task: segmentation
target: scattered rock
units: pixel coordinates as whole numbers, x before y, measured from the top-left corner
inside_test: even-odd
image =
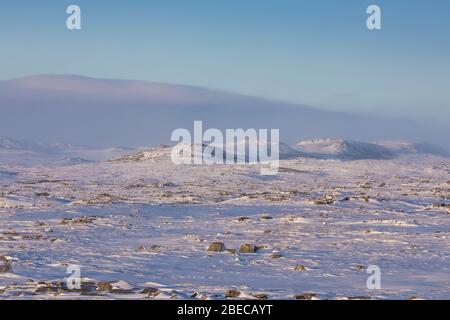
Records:
[[[137,252],[156,252],[161,250],[162,248],[162,246],[158,245],[153,245],[149,247],[142,245],[141,245],[137,248]]]
[[[207,300],[208,298],[208,296],[202,293],[196,292],[194,292],[191,296],[192,299],[203,300]]]
[[[358,271],[362,271],[366,270],[365,266],[357,264],[357,265],[354,266],[354,269]]]
[[[257,247],[255,245],[251,244],[242,244],[239,251],[241,253],[255,253],[257,251]]]
[[[39,293],[46,293],[51,294],[55,296],[57,296],[65,292],[70,291],[65,287],[65,283],[61,281],[57,281],[55,282],[39,282],[34,292]]]
[[[372,298],[368,296],[352,296],[347,298],[349,300],[372,300]]]
[[[113,288],[113,290],[111,290],[111,293],[118,294],[132,294],[133,292],[133,290],[131,289]]]
[[[171,182],[166,182],[158,184],[158,187],[176,187],[177,185],[175,183]]]
[[[295,299],[298,300],[311,300],[318,295],[314,294],[315,293],[306,293],[304,294],[299,294],[294,296]]]
[[[271,256],[272,259],[279,259],[283,257],[281,254],[277,253],[273,253]]]
[[[306,269],[307,268],[303,265],[296,265],[294,268],[295,271],[305,271]]]
[[[360,186],[361,188],[366,189],[370,189],[372,186],[371,182],[366,182]]]
[[[98,218],[94,217],[90,217],[84,216],[82,217],[73,219],[71,218],[65,218],[59,223],[62,224],[88,224],[92,223]]]
[[[225,294],[226,297],[229,298],[236,298],[240,296],[241,294],[241,292],[237,290],[228,290]]]
[[[263,198],[271,202],[281,202],[289,200],[289,197],[285,195],[281,194],[277,194],[273,195],[268,195]]]
[[[139,293],[141,294],[145,294],[149,297],[154,297],[158,296],[161,292],[159,289],[155,288],[154,288],[149,287],[144,289]]]
[[[268,295],[264,293],[252,293],[251,295],[256,298],[260,300],[266,300],[268,299]]]
[[[112,196],[106,193],[101,193],[103,194],[99,194],[97,197],[90,199],[85,199],[77,200],[72,202],[73,205],[97,205],[110,204],[119,199]]]
[[[0,256],[0,273],[7,273],[11,271],[12,269],[12,265],[10,257]]]
[[[109,282],[98,282],[97,287],[97,291],[105,292],[110,291],[114,288],[113,287]]]
[[[114,197],[106,193],[101,193],[103,194],[99,194],[96,198],[88,200],[88,204],[90,205],[105,204],[111,204],[115,199]]]
[[[412,296],[407,299],[408,300],[427,300],[425,298],[421,298],[416,296]]]
[[[327,195],[323,197],[318,199],[313,200],[314,204],[319,205],[328,205],[333,204],[335,200],[333,195]]]
[[[224,243],[220,242],[214,242],[212,243],[211,243],[207,250],[209,252],[222,252],[225,248],[225,247]]]
[[[38,192],[34,194],[38,197],[48,197],[51,195],[47,192]]]
[[[226,251],[234,255],[235,253],[236,255],[236,249],[226,249]]]
[[[82,279],[81,285],[81,289],[73,289],[68,291],[72,291],[79,292],[83,295],[97,295],[98,293],[98,283],[96,283],[92,281],[83,281]]]
[[[433,204],[432,207],[435,208],[439,208],[446,209],[449,214],[450,212],[450,204],[442,203],[440,204]]]

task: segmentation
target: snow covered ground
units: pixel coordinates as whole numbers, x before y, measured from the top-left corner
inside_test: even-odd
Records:
[[[448,158],[419,152],[383,159],[348,160],[329,157],[334,149],[322,141],[327,147],[326,158],[295,157],[281,161],[280,173],[274,177],[260,176],[258,167],[245,165],[237,166],[174,166],[169,158],[170,148],[160,147],[129,157],[118,157],[113,161],[23,165],[3,162],[0,166],[0,298],[25,299],[47,298],[56,299],[103,299],[108,298],[187,299],[252,298],[287,299],[424,298],[429,299],[450,298],[450,162]],[[64,283],[69,265],[80,265],[83,285],[80,290],[69,290]],[[381,290],[368,290],[366,268],[375,264],[381,268]],[[319,155],[324,150],[303,142],[304,147]],[[352,150],[347,143],[339,143],[338,152]],[[369,146],[357,144],[359,154]]]

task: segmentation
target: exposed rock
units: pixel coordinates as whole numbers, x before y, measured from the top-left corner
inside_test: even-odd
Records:
[[[315,293],[305,293],[303,294],[299,294],[294,296],[295,299],[298,300],[311,300],[318,295],[314,294]]]
[[[236,249],[226,249],[226,251],[234,255],[235,253],[236,255]]]
[[[408,300],[425,300],[427,299],[415,296],[412,296],[407,299]]]
[[[229,298],[236,298],[240,296],[241,294],[241,292],[237,290],[228,290],[225,294],[226,297]]]
[[[257,251],[257,247],[255,245],[251,244],[242,244],[239,251],[241,253],[255,253]]]
[[[101,291],[103,292],[110,291],[114,288],[113,287],[109,282],[104,282],[100,281],[102,282],[98,282],[97,287],[97,291]]]
[[[10,258],[2,256],[0,256],[0,273],[7,273],[11,271],[12,269],[12,264]]]
[[[202,293],[196,292],[194,292],[191,296],[192,299],[203,300],[207,300],[208,298],[208,296]]]
[[[77,200],[73,202],[72,203],[72,204],[77,205],[95,205],[110,204],[117,200],[116,198],[106,193],[102,193],[95,197],[96,198],[86,199]]]
[[[65,218],[59,223],[64,224],[88,224],[92,223],[98,218],[94,217],[90,217],[84,216],[82,217],[73,219],[71,218]]]
[[[161,250],[162,248],[162,246],[158,245],[153,245],[149,247],[142,245],[140,245],[137,249],[138,252],[157,252]]]
[[[139,293],[144,294],[145,294],[149,297],[154,297],[158,296],[161,292],[159,289],[155,288],[154,288],[149,287],[144,289]]]
[[[225,247],[224,243],[220,242],[214,242],[212,243],[211,243],[207,250],[209,252],[222,252],[225,248]]]
[[[251,295],[256,298],[260,300],[266,300],[268,299],[268,295],[264,293],[252,293]]]
[[[35,290],[36,293],[48,293],[57,296],[67,291],[67,288],[65,287],[65,283],[61,281],[57,281],[55,282],[39,282]]]
[[[177,185],[175,183],[171,182],[166,182],[158,184],[158,187],[176,187]]]
[[[372,300],[372,298],[368,296],[352,296],[347,298],[349,300]]]
[[[328,205],[333,204],[335,200],[333,196],[334,195],[327,195],[321,198],[313,200],[314,204],[319,205]]]
[[[303,265],[296,265],[294,268],[295,271],[305,271],[306,269],[307,268]]]
[[[51,195],[47,192],[38,192],[34,194],[38,197],[48,197]]]
[[[358,271],[364,271],[366,269],[365,266],[357,264],[357,266],[356,264],[353,268]]]

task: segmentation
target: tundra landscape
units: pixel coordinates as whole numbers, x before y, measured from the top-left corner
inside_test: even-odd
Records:
[[[197,87],[137,81],[98,79],[69,75],[46,75],[0,81],[0,105],[3,116],[0,120],[0,222],[0,298],[9,299],[338,299],[449,299],[450,285],[450,160],[448,152],[448,126],[427,127],[407,120],[330,111]],[[207,165],[198,160],[176,165],[173,160],[170,133],[179,128],[191,128],[195,120],[203,120],[206,128],[277,128],[280,132],[278,173],[270,176],[260,175],[261,164],[247,161],[246,148],[233,157],[244,159],[242,163]],[[195,140],[186,142],[188,148],[207,150],[205,145],[195,145]],[[213,151],[226,157],[229,149],[217,147]],[[378,273],[376,283],[371,280],[374,270]]]
[[[279,172],[277,176],[261,176],[257,166],[241,165],[174,165],[170,158],[171,148],[166,146],[131,151],[126,149],[91,150],[40,145],[13,140],[2,139],[0,146],[0,187],[0,297],[11,299],[344,299],[434,299],[449,298],[450,248],[450,163],[446,153],[431,146],[402,141],[371,143],[329,139],[308,140],[282,149]],[[368,266],[378,266],[381,271],[381,290],[369,290],[366,283]],[[73,290],[67,287],[68,266],[80,266],[81,287]],[[20,160],[22,154],[29,156],[25,164],[11,160],[13,156]]]
[[[448,127],[428,127],[397,119],[329,111],[196,87],[136,81],[96,79],[77,76],[48,75],[0,81],[1,133],[0,146],[0,298],[9,299],[418,299],[448,299],[450,290],[450,164],[448,150]],[[204,165],[196,161],[176,166],[171,157],[173,147],[159,143],[171,144],[170,133],[177,128],[189,128],[199,119],[216,128],[276,128],[280,130],[279,165],[276,175],[263,176],[258,163]],[[374,270],[378,272],[376,287],[370,280]],[[227,150],[218,148],[215,152],[222,152],[225,159]],[[188,145],[204,150],[206,145]],[[246,159],[246,154],[236,154],[237,158]],[[430,143],[413,141],[431,141],[442,147]]]

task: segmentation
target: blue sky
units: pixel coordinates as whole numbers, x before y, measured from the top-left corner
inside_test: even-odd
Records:
[[[197,85],[332,109],[410,117],[423,121],[432,120],[448,125],[450,119],[450,0],[404,0],[386,1],[344,0],[152,0],[118,1],[96,0],[48,0],[32,1],[16,0],[2,3],[0,7],[0,80],[38,74],[78,74],[96,77],[134,79]],[[66,6],[77,3],[82,9],[82,31],[68,31],[65,26]],[[369,31],[366,27],[366,8],[370,3],[381,6],[383,31]]]

